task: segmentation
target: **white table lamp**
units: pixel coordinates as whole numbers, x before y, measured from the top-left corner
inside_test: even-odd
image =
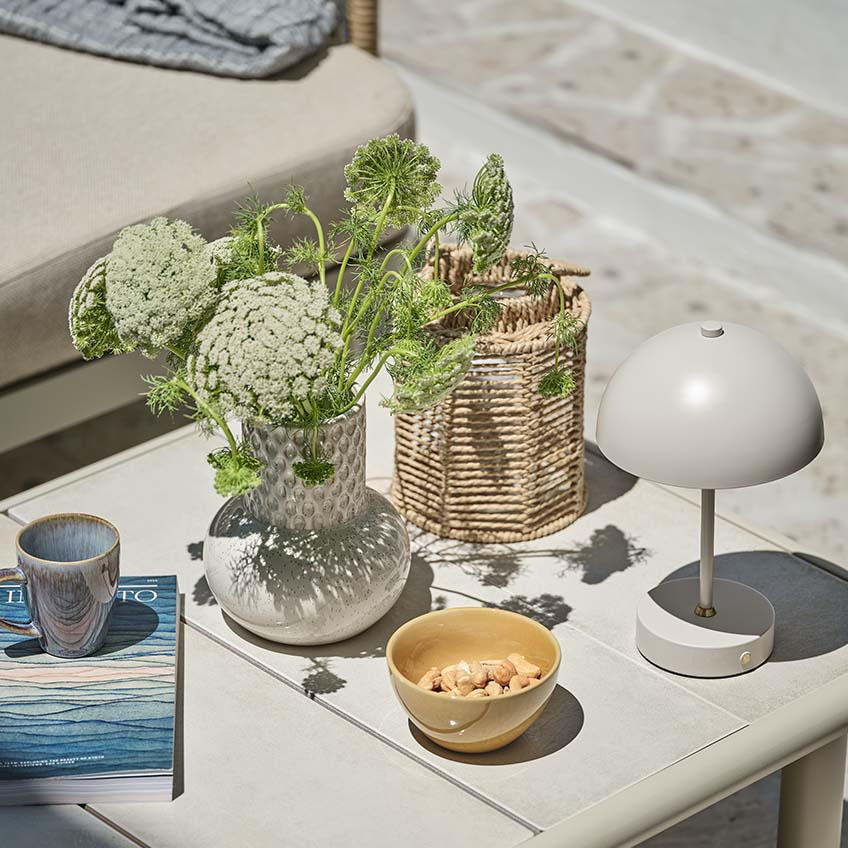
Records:
[[[634,475],[669,485],[701,489],[700,577],[667,580],[650,591],[639,603],[637,615],[637,647],[653,663],[672,672],[701,677],[724,677],[756,668],[769,657],[774,643],[774,608],[765,596],[740,582],[713,578],[715,490],[761,484],[791,474],[813,460],[823,445],[823,423],[819,399],[809,377],[791,356],[761,333],[735,323],[710,321],[676,326],[647,340],[617,369],[606,388],[598,413],[597,440],[602,452],[615,464]]]

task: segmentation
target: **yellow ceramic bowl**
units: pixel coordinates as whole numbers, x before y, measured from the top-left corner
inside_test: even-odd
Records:
[[[553,693],[561,660],[559,644],[548,630],[530,618],[505,610],[477,607],[465,607],[434,611],[413,619],[398,629],[389,640],[386,651],[392,685],[400,701],[413,723],[432,741],[447,749],[469,753],[492,751],[509,744],[527,729],[541,713]],[[425,690],[417,686],[417,681],[433,666],[441,668],[464,659],[468,661],[506,657],[511,653],[520,653],[542,669],[540,683],[523,690],[491,698],[467,699]]]

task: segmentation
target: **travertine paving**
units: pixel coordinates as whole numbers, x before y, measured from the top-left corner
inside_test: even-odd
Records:
[[[516,116],[557,133],[563,140],[590,148],[649,177],[695,192],[736,218],[796,244],[844,260],[848,259],[848,122],[720,66],[697,59],[677,49],[560,0],[409,0],[383,4],[382,48],[386,56],[428,77],[472,94]]]

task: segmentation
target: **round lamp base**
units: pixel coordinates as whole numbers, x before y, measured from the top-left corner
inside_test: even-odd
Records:
[[[696,677],[724,677],[747,672],[761,665],[771,654],[774,642],[775,613],[772,604],[763,594],[739,582],[715,578],[713,585],[715,615],[708,617],[696,614],[699,598],[699,578],[685,578],[666,581],[658,585],[644,596],[637,610],[637,647],[650,662],[671,672]]]

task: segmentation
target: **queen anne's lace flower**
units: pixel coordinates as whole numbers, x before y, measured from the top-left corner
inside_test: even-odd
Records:
[[[121,230],[106,264],[106,305],[120,337],[151,353],[177,341],[190,323],[199,319],[214,303],[216,295],[217,266],[204,239],[195,233],[187,222],[158,217],[148,225],[134,225]]]
[[[229,264],[233,259],[234,252],[233,247],[235,240],[232,236],[226,236],[208,243],[207,250],[213,261],[219,269]]]
[[[206,326],[198,333],[196,351],[187,361],[188,376],[199,394],[206,401],[215,401],[223,411],[241,417],[280,423],[295,416],[295,402],[305,400],[309,394],[318,395],[326,389],[326,374],[342,341],[338,328],[340,315],[330,307],[327,288],[318,281],[310,282],[289,273],[269,272],[259,277],[229,282],[223,287],[218,307]]]
[[[476,335],[464,335],[437,349],[434,355],[432,343],[412,343],[408,355],[402,352],[397,356],[393,367],[394,389],[392,396],[382,401],[382,405],[388,408],[394,413],[420,411],[440,403],[459,383],[468,371],[475,353]]]
[[[509,244],[514,220],[514,207],[512,189],[505,173],[502,156],[491,154],[476,176],[471,195],[458,223],[458,230],[462,239],[471,245],[474,259],[473,270],[475,274],[483,274],[502,258]]]
[[[405,226],[418,220],[418,215],[414,210],[427,210],[439,195],[440,189],[437,179],[440,163],[425,145],[393,135],[371,140],[357,149],[351,162],[345,168],[345,175],[348,185],[344,196],[356,208],[371,217],[392,197],[386,221],[393,226]]]
[[[104,257],[97,260],[87,271],[75,289],[69,307],[69,326],[74,345],[86,360],[97,358],[108,352],[123,353],[132,349],[132,345],[125,343],[118,334],[106,305],[106,265],[108,257]]]

